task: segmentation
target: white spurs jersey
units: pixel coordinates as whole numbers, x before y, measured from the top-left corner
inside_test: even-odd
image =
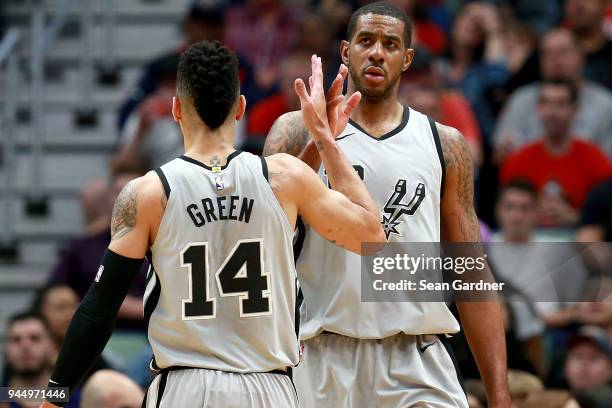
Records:
[[[175,159],[156,170],[168,195],[168,200],[149,259],[151,263],[145,296],[145,317],[148,323],[148,337],[154,353],[153,368],[177,366],[197,367],[236,372],[265,372],[293,366],[298,362],[298,345],[295,322],[296,277],[293,250],[293,229],[267,181],[267,167],[264,159],[246,152],[236,151],[229,156],[225,166],[212,168],[186,156]]]
[[[337,142],[350,163],[354,166],[382,211],[381,220],[389,242],[440,242],[440,207],[443,178],[442,153],[435,123],[421,113],[405,106],[402,122],[396,129],[379,138],[371,137],[352,120],[338,138]],[[459,325],[444,302],[361,302],[361,260],[359,255],[333,245],[307,226],[302,247],[296,266],[304,299],[300,309],[300,339],[307,339],[326,331],[357,338],[384,338],[402,332],[415,335],[421,334],[453,333],[459,331]],[[402,210],[414,194],[422,197],[417,209],[410,214]],[[319,170],[320,177],[327,183],[323,166]]]

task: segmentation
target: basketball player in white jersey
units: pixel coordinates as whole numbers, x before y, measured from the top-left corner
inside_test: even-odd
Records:
[[[112,218],[112,240],[90,289],[72,320],[49,385],[74,389],[102,351],[111,334],[117,312],[146,253],[151,263],[145,297],[145,317],[148,323],[148,336],[155,355],[151,366],[160,371],[149,388],[143,407],[164,407],[283,408],[299,406],[289,373],[299,358],[299,344],[295,330],[296,280],[292,242],[298,213],[324,237],[358,253],[362,241],[385,242],[377,205],[337,146],[328,124],[320,58],[313,55],[309,94],[302,79],[296,81],[296,90],[301,100],[304,118],[322,151],[322,157],[336,191],[327,189],[315,172],[297,158],[284,154],[264,158],[235,150],[232,144],[235,123],[245,112],[245,98],[239,94],[238,65],[235,55],[217,43],[204,42],[193,45],[181,56],[177,78],[177,95],[174,99],[173,116],[180,123],[187,153],[128,184],[117,199]],[[346,124],[350,112],[358,103],[360,94],[352,94],[339,118]]]
[[[361,265],[359,256],[333,246],[311,228],[307,228],[297,268],[304,301],[301,306],[300,337],[304,342],[303,362],[294,371],[301,404],[306,408],[419,407],[467,407],[467,400],[444,336],[459,331],[459,324],[443,302],[361,302]],[[412,23],[401,10],[379,1],[362,7],[353,14],[349,23],[347,40],[341,43],[341,55],[350,72],[348,90],[362,92],[361,102],[353,111],[349,124],[342,129],[332,129],[338,134],[337,143],[361,177],[382,210],[381,218],[388,242],[476,242],[480,241],[478,221],[473,206],[473,173],[471,156],[461,134],[455,129],[436,123],[424,115],[397,102],[400,75],[410,67],[415,52],[410,48]],[[458,302],[457,306],[464,329],[484,382],[490,407],[508,407],[505,341],[499,304],[494,302]],[[298,111],[280,116],[269,133],[263,155],[285,152],[298,156],[316,170],[324,181],[329,170],[317,152],[316,138],[310,139]],[[338,93],[342,84],[338,79],[329,91]]]

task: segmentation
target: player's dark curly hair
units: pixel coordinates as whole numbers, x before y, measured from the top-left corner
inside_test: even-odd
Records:
[[[177,95],[182,98],[190,98],[200,118],[211,130],[215,130],[225,122],[237,99],[239,90],[238,67],[238,59],[234,53],[217,42],[202,41],[191,46],[183,53],[178,64],[177,79]]]
[[[360,16],[370,14],[392,17],[404,22],[404,44],[406,48],[410,48],[412,37],[412,24],[411,20],[404,11],[390,4],[381,1],[377,1],[366,5],[358,9],[351,15],[347,29],[347,41],[350,42],[355,32],[357,21]]]

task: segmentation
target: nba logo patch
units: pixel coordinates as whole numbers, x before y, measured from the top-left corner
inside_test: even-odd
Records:
[[[104,266],[102,265],[100,265],[100,266],[97,273],[95,278],[95,282],[99,282],[99,281],[104,270]]]
[[[216,190],[219,191],[223,190],[225,188],[223,179],[221,176],[217,176],[214,180],[215,182]]]

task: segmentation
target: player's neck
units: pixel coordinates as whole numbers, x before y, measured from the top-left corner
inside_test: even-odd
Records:
[[[234,126],[224,126],[212,132],[207,129],[200,129],[190,132],[185,138],[185,155],[201,162],[207,165],[215,166],[216,165],[221,166],[225,164],[229,155],[236,150],[233,144],[233,136]]]
[[[395,128],[402,121],[403,113],[403,106],[397,100],[397,98],[389,98],[379,101],[372,101],[362,98],[361,102],[355,109],[351,115],[351,119],[358,123],[362,127],[367,130],[374,128],[387,127]],[[370,132],[374,134],[378,132]]]

